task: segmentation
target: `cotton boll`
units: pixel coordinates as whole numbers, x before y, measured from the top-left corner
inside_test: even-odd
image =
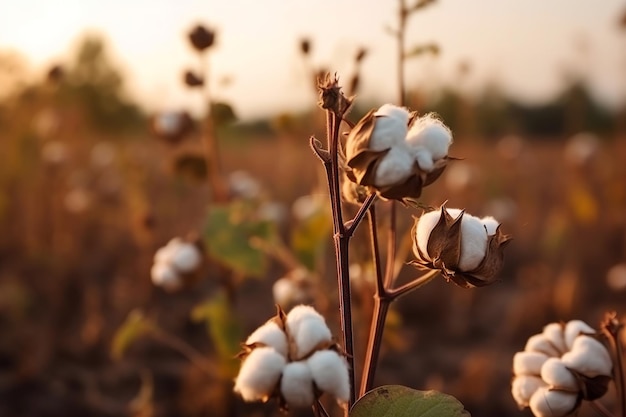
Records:
[[[542,353],[534,352],[518,352],[514,355],[513,362],[513,371],[515,375],[539,375],[541,371],[543,364],[548,360],[548,356]]]
[[[188,273],[193,271],[199,267],[202,257],[200,250],[194,245],[190,243],[181,243],[173,253],[171,261],[175,268],[182,273]]]
[[[595,330],[583,321],[579,320],[571,320],[566,324],[564,334],[565,341],[567,349],[570,350],[572,349],[575,339],[581,334],[594,334]]]
[[[181,241],[181,238],[174,238],[169,241],[167,245],[157,250],[154,257],[154,263],[170,263],[173,255]]]
[[[520,408],[527,407],[532,396],[538,388],[546,386],[546,383],[540,378],[535,376],[521,375],[513,379],[512,386],[512,395]]]
[[[537,334],[529,338],[527,342],[524,350],[528,352],[540,352],[545,354],[549,356],[556,357],[561,356],[562,352],[557,351],[554,347],[549,341],[543,334]]]
[[[151,269],[151,278],[154,285],[161,287],[169,291],[174,291],[180,288],[182,284],[182,280],[176,270],[166,263],[155,263]]]
[[[245,343],[247,345],[251,345],[255,343],[260,343],[273,348],[279,353],[285,357],[287,357],[288,351],[288,344],[287,337],[283,330],[273,321],[269,321],[255,330],[247,339]]]
[[[408,129],[409,112],[405,108],[399,107],[389,104],[385,104],[378,109],[374,114],[375,118],[375,124],[370,138],[369,149],[373,151],[383,151],[400,144],[405,140]]]
[[[319,389],[334,396],[338,401],[343,403],[348,402],[350,395],[350,384],[348,368],[345,359],[335,352],[330,350],[324,350],[315,352],[307,361],[314,381]]]
[[[394,146],[389,151],[380,161],[376,170],[374,183],[378,187],[383,187],[401,183],[405,181],[412,174],[414,165],[414,160],[407,150],[405,146]]]
[[[573,411],[576,406],[577,400],[577,394],[562,391],[550,390],[546,387],[539,387],[531,397],[529,405],[535,417],[564,417]]]
[[[605,346],[595,339],[589,336],[585,336],[581,335],[576,338],[570,351],[564,354],[561,359],[566,366],[588,377],[592,378],[601,375],[610,376],[612,369],[612,361],[609,353]]]
[[[330,343],[332,340],[332,335],[322,316],[310,306],[301,305],[293,308],[288,314],[286,321],[286,329],[292,344],[290,355],[292,359],[297,360],[301,359],[311,353],[313,349],[324,343]]]
[[[431,113],[417,119],[410,128],[407,135],[407,142],[410,147],[415,152],[422,150],[426,150],[430,156],[432,161],[436,161],[447,156],[449,147],[452,142],[452,134],[449,128],[442,123],[435,115]],[[423,170],[425,168],[420,165]]]
[[[461,227],[461,251],[458,266],[459,270],[464,271],[470,271],[478,267],[486,255],[487,243],[487,233],[481,220],[473,216],[465,214],[463,217]]]
[[[552,388],[575,391],[579,389],[577,381],[572,372],[568,370],[565,364],[558,358],[548,358],[541,368],[541,378]]]
[[[486,229],[489,236],[495,235],[496,231],[500,224],[499,223],[494,217],[488,216],[487,217],[483,217],[481,220]]]
[[[311,371],[307,363],[305,361],[288,363],[283,370],[281,382],[281,394],[290,407],[308,407],[312,405],[315,399],[313,388],[313,379]]]
[[[564,337],[564,326],[560,323],[550,323],[543,328],[543,334],[552,345],[561,353],[567,352],[567,348]]]
[[[280,378],[282,372],[286,365],[286,358],[271,347],[261,347],[253,350],[251,352],[243,362],[238,375],[235,381],[234,391],[240,394],[245,401],[249,401],[266,400],[273,392]]]

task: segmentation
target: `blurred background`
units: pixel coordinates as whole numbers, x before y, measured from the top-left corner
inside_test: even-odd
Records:
[[[326,188],[321,167],[307,145],[311,134],[324,139],[324,117],[316,105],[315,75],[336,71],[346,91],[357,95],[352,121],[385,102],[397,102],[396,50],[397,4],[392,1],[168,1],[27,0],[0,5],[0,416],[278,416],[276,404],[244,405],[231,393],[237,343],[273,313],[281,293],[275,284],[283,276],[303,291],[285,302],[314,301],[337,330],[334,260]],[[512,356],[549,321],[581,319],[595,326],[611,308],[624,317],[626,302],[626,4],[623,0],[526,2],[440,0],[409,19],[406,34],[406,94],[411,110],[437,112],[455,133],[450,155],[459,157],[436,183],[423,191],[422,204],[465,208],[474,215],[494,215],[513,238],[499,282],[483,289],[465,290],[440,280],[397,302],[390,316],[376,384],[399,383],[421,389],[438,389],[457,396],[474,416],[521,415],[510,394]],[[200,245],[206,254],[202,266],[175,291],[150,281],[154,252],[178,235]],[[354,294],[357,323],[357,364],[362,359],[373,292],[367,234],[352,239]],[[409,260],[405,236],[415,210],[399,207],[399,251]],[[189,36],[199,23],[209,31],[201,48]],[[227,197],[221,198],[211,180],[223,181]],[[417,272],[405,266],[398,279],[409,280]],[[208,142],[215,159],[204,160]],[[604,401],[609,408],[616,402],[611,392]],[[580,415],[595,415],[583,406]]]

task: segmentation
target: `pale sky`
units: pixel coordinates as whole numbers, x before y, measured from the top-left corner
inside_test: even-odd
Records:
[[[361,94],[366,100],[395,100],[395,43],[383,28],[395,24],[396,0],[13,0],[0,0],[0,51],[15,50],[25,56],[37,76],[45,65],[65,59],[83,32],[94,31],[104,34],[117,64],[125,70],[128,90],[149,110],[172,109],[198,105],[200,98],[181,87],[181,72],[196,62],[186,38],[188,30],[198,22],[218,29],[217,45],[210,57],[214,81],[227,74],[234,80],[229,87],[214,87],[218,97],[230,101],[242,117],[252,117],[280,111],[299,110],[313,104],[314,98],[305,78],[305,71],[298,52],[298,40],[305,35],[313,39],[313,60],[348,78],[354,53],[359,46],[366,46],[370,52],[364,62]],[[596,93],[614,104],[626,95],[626,31],[618,29],[617,20],[626,8],[626,0],[439,0],[436,4],[410,19],[407,42],[437,41],[443,51],[437,59],[421,58],[408,65],[407,78],[410,85],[431,86],[454,81],[459,61],[466,60],[472,63],[472,71],[464,88],[471,90],[485,84],[487,79],[494,79],[506,90],[528,100],[548,99],[562,85],[564,68],[575,66],[586,72]],[[582,38],[587,46],[585,54],[576,45]]]

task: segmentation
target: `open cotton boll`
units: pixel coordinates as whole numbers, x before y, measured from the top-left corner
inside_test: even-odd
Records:
[[[550,323],[544,327],[542,335],[543,334],[547,339],[558,351],[562,353],[568,350],[565,342],[564,335],[564,326],[560,323]]]
[[[320,320],[324,323],[324,319],[312,306],[304,305],[298,305],[291,309],[287,315],[286,320],[286,324],[287,330],[290,334],[298,326],[300,322],[306,319],[316,319]]]
[[[548,357],[542,353],[534,352],[518,352],[514,355],[513,362],[513,370],[515,375],[539,375],[543,365],[548,359]]]
[[[579,320],[571,320],[566,324],[564,332],[565,343],[568,350],[572,349],[574,342],[577,337],[582,334],[594,334],[595,330],[583,321]]]
[[[592,378],[601,375],[610,376],[612,369],[612,361],[609,353],[604,345],[592,337],[582,335],[577,337],[573,344],[571,351],[564,354],[561,359],[566,366],[588,377]]]
[[[234,391],[240,394],[245,401],[249,401],[266,400],[273,392],[280,378],[282,372],[286,365],[286,358],[270,347],[261,347],[252,350],[242,364],[238,375],[235,381]]]
[[[340,356],[337,352],[329,350],[322,350],[314,353],[307,361],[314,381],[319,389],[334,396],[339,402],[346,403],[350,397],[350,387],[348,367],[344,358]]]
[[[278,325],[276,322],[270,320],[255,330],[247,339],[245,343],[247,345],[251,345],[255,343],[260,343],[273,348],[279,353],[285,357],[287,357],[288,351],[288,344],[287,337],[283,330]]]
[[[181,278],[177,272],[170,264],[164,263],[155,263],[151,269],[151,278],[154,285],[161,287],[169,291],[174,291],[180,288],[182,284]]]
[[[494,217],[488,216],[487,217],[483,217],[481,220],[489,236],[495,235],[496,231],[500,224]]]
[[[447,156],[449,147],[452,142],[452,133],[449,128],[438,119],[434,114],[430,113],[415,120],[411,127],[409,128],[406,141],[410,148],[416,152],[420,150],[426,150],[430,156],[432,161],[436,161]]]
[[[376,169],[374,184],[378,187],[383,187],[398,184],[403,182],[412,175],[414,164],[414,160],[407,150],[405,146],[394,146],[389,151],[380,161]]]
[[[515,378],[512,383],[512,395],[520,408],[527,407],[531,397],[538,388],[546,386],[546,383],[540,378],[536,376],[520,375]]]
[[[486,255],[488,237],[484,226],[480,219],[470,215],[464,214],[461,225],[461,248],[458,266],[459,270],[464,271],[471,271],[478,267]]]
[[[322,316],[310,306],[301,305],[295,307],[287,314],[286,323],[286,330],[292,345],[290,349],[290,356],[295,360],[301,359],[311,353],[312,350],[323,343],[330,343],[332,340],[332,335]]]
[[[288,363],[283,370],[280,389],[283,397],[290,407],[308,407],[312,405],[315,399],[313,388],[313,379],[310,368],[305,361]]]
[[[573,374],[569,371],[564,363],[558,358],[548,358],[541,368],[541,378],[552,388],[563,389],[565,390],[578,391],[579,387],[576,379]]]
[[[199,249],[194,245],[190,243],[180,243],[175,250],[172,255],[171,261],[177,270],[183,273],[193,272],[200,265],[202,257]]]
[[[180,238],[175,238],[171,240],[166,245],[158,249],[155,254],[154,259],[154,263],[170,263],[174,253],[177,249],[180,242]]]
[[[374,114],[375,118],[374,128],[370,137],[369,145],[369,149],[375,151],[383,151],[404,142],[408,131],[408,122],[410,115],[407,109],[389,104],[385,104],[378,109]]]
[[[529,405],[535,417],[563,417],[571,413],[576,406],[577,400],[577,394],[561,391],[551,390],[547,387],[539,387],[531,397]]]
[[[538,334],[530,337],[527,342],[525,346],[524,350],[530,352],[540,352],[552,357],[558,357],[563,353],[558,351],[555,348],[543,334]]]

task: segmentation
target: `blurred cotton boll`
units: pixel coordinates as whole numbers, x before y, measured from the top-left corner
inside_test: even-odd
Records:
[[[99,142],[92,147],[90,155],[90,161],[93,168],[99,169],[103,169],[111,166],[115,159],[115,149],[110,143],[104,142]]]
[[[179,290],[182,285],[182,280],[180,276],[176,270],[169,264],[163,263],[155,263],[151,269],[151,278],[154,285],[161,287],[168,291],[174,291]]]
[[[41,150],[41,156],[43,161],[51,166],[58,166],[64,164],[69,158],[69,151],[67,146],[65,143],[55,140],[51,140],[44,144]]]
[[[582,166],[588,163],[597,153],[600,147],[600,140],[597,135],[588,132],[584,132],[575,135],[569,138],[564,150],[564,157],[567,162],[575,166]]]
[[[151,271],[151,275],[153,283],[169,291],[177,290],[181,288],[184,282],[184,277],[195,272],[200,268],[202,261],[202,251],[194,244],[177,237],[175,237],[168,242],[165,246],[157,250],[154,256],[154,263]]]
[[[261,193],[261,185],[248,171],[239,170],[231,173],[228,177],[228,182],[231,194],[235,197],[246,199],[254,199],[259,197]]]
[[[469,188],[475,181],[478,174],[476,168],[472,165],[466,162],[460,161],[456,161],[447,168],[444,179],[445,184],[448,189],[453,192],[459,192]]]
[[[85,189],[79,187],[73,189],[67,193],[64,199],[64,205],[67,211],[71,213],[79,214],[85,211],[89,208],[91,202],[91,198],[89,194]]]
[[[305,270],[299,269],[290,272],[288,275],[277,280],[274,284],[272,290],[275,303],[284,308],[289,308],[299,304],[310,302],[312,298],[311,289],[311,284],[308,279],[309,273]]]
[[[614,291],[621,291],[626,290],[626,263],[622,263],[616,265],[609,269],[606,278],[607,285]]]
[[[188,113],[183,111],[177,112],[170,111],[160,113],[152,117],[150,126],[154,134],[158,137],[172,143],[177,143],[184,139],[187,134],[193,129],[193,121],[191,117]]]
[[[515,219],[514,218],[517,214],[517,204],[510,198],[503,197],[489,200],[485,206],[485,211],[493,214],[494,218],[500,219],[505,222]]]
[[[322,206],[322,200],[320,196],[310,194],[302,196],[295,200],[292,206],[292,213],[295,219],[302,221],[306,220],[316,214],[321,210]]]
[[[505,136],[499,140],[496,146],[496,150],[498,154],[502,159],[507,160],[513,160],[518,159],[521,155],[524,149],[524,141],[521,137],[513,135]]]
[[[279,224],[285,222],[286,218],[287,220],[288,211],[287,207],[283,203],[276,201],[267,201],[260,204],[257,211],[258,217],[262,220],[268,221]]]

